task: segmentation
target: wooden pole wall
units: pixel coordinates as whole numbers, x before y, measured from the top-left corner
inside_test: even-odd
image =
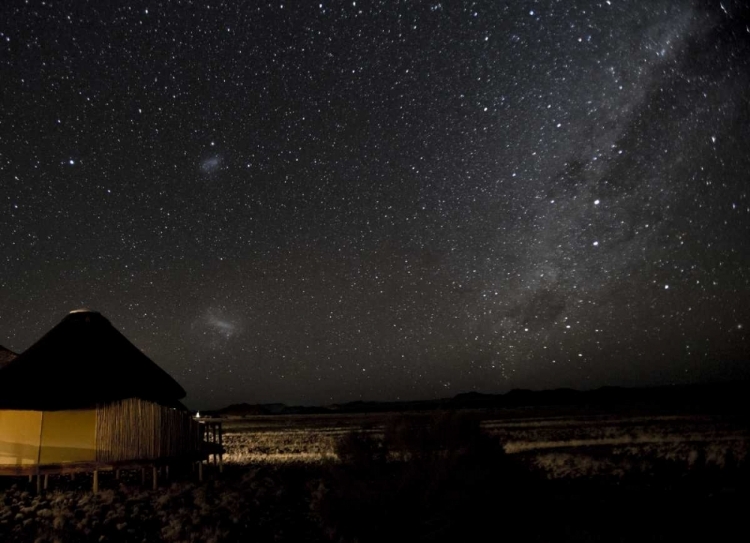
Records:
[[[200,451],[200,424],[193,420],[189,413],[166,407],[139,399],[129,399],[97,407],[96,430],[97,461],[105,463],[132,460],[147,460],[194,455]]]

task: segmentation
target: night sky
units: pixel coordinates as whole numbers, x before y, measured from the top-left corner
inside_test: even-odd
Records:
[[[444,397],[467,391],[502,392],[515,388],[627,386],[716,381],[750,377],[750,11],[743,2],[649,0],[433,2],[122,2],[2,1],[0,14],[0,345],[22,352],[74,308],[98,310],[187,389],[189,407],[217,407],[238,401],[307,404]]]

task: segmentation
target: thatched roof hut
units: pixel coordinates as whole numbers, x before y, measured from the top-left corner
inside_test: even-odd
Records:
[[[204,426],[195,421],[179,400],[185,396],[185,390],[169,375],[132,344],[99,313],[80,309],[70,313],[56,326],[19,356],[3,348],[0,354],[7,363],[0,365],[0,474],[34,474],[119,468],[126,466],[200,460],[207,455]],[[213,447],[213,455],[222,449]]]
[[[185,390],[169,375],[132,344],[98,312],[79,310],[70,313],[57,325],[28,349],[8,362],[0,371],[0,408],[25,409],[60,409],[79,408],[129,398],[136,398],[174,407],[186,394]]]

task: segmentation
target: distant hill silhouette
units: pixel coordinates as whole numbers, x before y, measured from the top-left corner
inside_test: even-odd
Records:
[[[208,411],[202,411],[201,414],[208,417],[215,416],[225,417],[236,416],[277,415],[304,414],[321,414],[330,412],[329,407],[288,406],[282,403],[256,404],[241,403],[239,404],[234,404],[218,410]]]
[[[629,388],[608,386],[586,391],[567,388],[537,391],[517,388],[504,394],[486,394],[473,391],[459,394],[451,398],[429,400],[384,402],[374,401],[360,401],[324,406],[288,406],[282,403],[258,404],[239,403],[217,410],[201,412],[204,417],[228,417],[270,415],[376,413],[410,411],[476,409],[494,409],[536,407],[568,407],[605,409],[609,408],[672,409],[691,412],[710,411],[743,414],[750,406],[750,381],[733,383],[682,385],[641,388]]]

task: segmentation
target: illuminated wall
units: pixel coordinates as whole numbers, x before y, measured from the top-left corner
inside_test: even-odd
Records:
[[[202,451],[202,428],[187,412],[139,399],[132,398],[106,404],[90,409],[52,411],[0,410],[0,469],[7,473],[38,465],[46,466],[73,463],[105,463],[154,460],[162,458],[195,457]]]
[[[40,464],[57,464],[75,462],[90,462],[96,459],[95,443],[96,409],[82,410],[48,411],[0,410],[0,466],[11,467],[19,467]]]
[[[34,465],[38,463],[41,432],[41,425],[42,411],[32,411],[0,410],[0,466],[15,466]]]

